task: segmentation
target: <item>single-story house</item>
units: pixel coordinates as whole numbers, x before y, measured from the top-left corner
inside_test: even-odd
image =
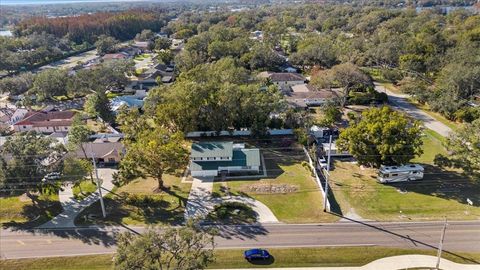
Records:
[[[33,130],[42,133],[68,132],[75,116],[75,112],[71,111],[29,111],[24,117],[24,118],[13,125],[15,132],[31,131]]]
[[[195,177],[216,176],[224,174],[237,173],[258,173],[261,165],[260,156],[260,150],[255,148],[250,149],[246,148],[244,144],[235,144],[232,142],[200,142],[198,143],[193,143],[190,158],[190,167],[191,175]]]
[[[333,102],[339,98],[338,93],[332,90],[320,89],[316,90],[313,86],[305,84],[297,85],[291,87],[292,91],[288,92],[284,92],[286,100],[288,104],[294,107],[301,108],[305,108],[315,106],[321,106],[326,104],[329,102]]]
[[[132,47],[139,49],[143,52],[145,52],[149,51],[149,42],[145,41],[135,41],[132,45]]]
[[[98,138],[91,142],[83,143],[83,148],[85,152],[80,148],[75,152],[75,156],[79,158],[85,158],[85,154],[89,160],[90,159],[95,158],[96,161],[101,164],[118,164],[125,153],[125,149],[124,145],[120,142],[121,138],[120,136],[106,136],[104,137]]]
[[[135,107],[140,108],[143,106],[144,102],[143,100],[138,98],[135,96],[118,96],[110,100],[110,104],[112,109],[115,113],[118,109],[124,105],[128,107],[128,108]]]
[[[259,79],[260,78],[268,78],[273,84],[277,85],[279,89],[285,92],[285,91],[289,91],[292,86],[303,84],[305,83],[306,78],[302,75],[298,73],[282,72],[284,73],[262,72],[258,74]]]

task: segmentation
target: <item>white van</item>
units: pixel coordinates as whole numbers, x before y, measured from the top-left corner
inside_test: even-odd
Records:
[[[424,173],[424,169],[421,165],[415,164],[408,164],[401,166],[386,166],[382,165],[378,173],[378,178],[379,182],[384,183],[398,182],[409,181],[419,180],[423,179]]]

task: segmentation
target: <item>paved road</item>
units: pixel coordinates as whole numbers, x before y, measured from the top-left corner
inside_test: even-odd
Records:
[[[390,91],[380,84],[375,82],[375,89],[379,92],[385,92],[388,96],[390,104],[394,107],[398,109],[402,110],[410,115],[414,118],[420,121],[424,124],[426,128],[430,129],[438,133],[442,136],[447,137],[453,131],[449,127],[433,118],[425,112],[419,109],[412,104],[408,101],[408,96],[404,94],[400,94],[394,93]]]
[[[92,49],[94,50],[87,51],[83,53],[66,58],[43,66],[34,71],[40,71],[48,69],[57,68],[59,68],[70,69],[74,67],[80,62],[86,63],[86,62],[99,58],[99,57],[96,53],[96,49]]]
[[[368,246],[372,245],[394,247],[430,249],[437,247],[443,222],[401,223],[384,223],[374,222],[370,223],[342,222],[343,223],[327,224],[292,225],[286,224],[270,224],[250,226],[218,226],[219,236],[215,238],[219,248],[276,247],[310,247],[333,246]],[[113,253],[115,249],[114,235],[121,231],[125,231],[126,227],[110,227],[105,229],[86,228],[82,229],[50,230],[38,230],[33,232],[5,230],[0,231],[0,254],[2,258],[17,258],[82,255],[104,253]],[[472,252],[480,252],[480,221],[449,222],[446,233],[444,248],[447,252],[467,251]],[[142,233],[143,228],[134,227],[129,229]]]

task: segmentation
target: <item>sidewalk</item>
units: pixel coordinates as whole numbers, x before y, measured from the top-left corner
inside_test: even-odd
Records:
[[[41,229],[56,228],[71,228],[75,227],[74,220],[82,210],[94,203],[100,198],[98,192],[95,192],[81,201],[75,200],[73,194],[72,186],[71,184],[64,187],[64,190],[59,192],[59,199],[61,204],[63,208],[63,212],[58,215],[51,220],[37,227],[37,228]],[[112,175],[117,170],[106,168],[98,169],[99,178],[103,180],[102,185],[102,195],[105,196],[114,186],[112,182],[113,178]]]
[[[264,268],[262,269],[295,270],[399,270],[416,268],[435,269],[437,259],[435,256],[421,255],[404,255],[400,256],[396,256],[379,259],[363,266],[357,267],[316,267],[282,268]],[[440,265],[440,269],[445,270],[480,270],[480,265],[464,264],[455,263],[445,259],[441,259]],[[255,268],[248,269],[247,267],[242,269],[229,269],[232,270],[252,270]]]
[[[264,204],[252,198],[240,196],[231,196],[219,198],[212,198],[213,183],[214,181],[213,177],[208,177],[202,178],[194,177],[185,212],[185,219],[187,220],[193,218],[202,218],[208,215],[208,213],[214,209],[215,205],[218,205],[224,202],[240,202],[250,206],[258,215],[258,223],[278,223],[278,220],[270,209]]]

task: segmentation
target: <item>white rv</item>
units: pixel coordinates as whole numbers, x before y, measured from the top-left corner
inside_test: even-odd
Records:
[[[424,172],[424,168],[417,164],[409,164],[401,166],[384,166],[382,165],[378,173],[378,178],[379,182],[384,183],[399,182],[408,181],[419,180],[423,179]]]

